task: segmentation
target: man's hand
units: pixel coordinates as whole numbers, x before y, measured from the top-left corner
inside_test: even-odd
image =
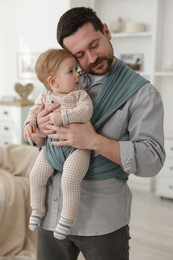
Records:
[[[53,131],[51,132],[57,132],[53,134],[49,134],[48,137],[55,139],[59,139],[56,141],[58,142],[54,141],[51,143],[56,146],[71,146],[80,149],[85,149],[92,150],[96,152],[96,154],[100,154],[107,158],[108,159],[120,165],[121,165],[120,150],[119,142],[115,140],[110,139],[99,134],[95,132],[95,130],[90,122],[86,122],[88,123],[80,124],[71,124],[66,127],[58,127],[53,125],[49,125],[48,128]]]
[[[49,114],[55,110],[56,109],[60,107],[60,105],[58,104],[54,104],[50,106],[46,107],[44,106],[46,105],[42,104],[41,105],[39,109],[39,112],[37,116],[37,127],[38,125],[37,134],[41,137],[46,137],[50,134],[54,133],[54,132],[50,127],[51,125],[50,118]]]
[[[54,125],[50,125],[47,127],[55,133],[53,134],[49,134],[48,137],[50,138],[57,139],[57,143],[56,141],[52,142],[53,145],[58,146],[71,146],[80,149],[88,149],[92,150],[93,149],[93,145],[95,138],[97,135],[91,123],[89,122],[82,124],[78,124],[74,123],[69,125],[65,127],[58,127]]]

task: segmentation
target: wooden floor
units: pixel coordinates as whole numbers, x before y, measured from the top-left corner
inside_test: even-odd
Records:
[[[132,190],[133,195],[132,214],[130,227],[131,231],[130,250],[130,260],[173,260],[173,200],[165,199],[161,199],[154,194],[149,192],[136,190]],[[78,260],[84,260],[81,254]]]
[[[165,199],[161,199],[154,194],[149,192],[136,190],[132,190],[133,196],[132,213],[130,229],[131,228],[130,252],[130,260],[173,260],[173,200]],[[8,257],[0,257],[0,260],[32,260],[26,258]],[[77,260],[85,260],[81,254]]]
[[[131,260],[173,260],[173,200],[166,199],[162,199],[158,197],[154,194],[146,192],[133,191],[133,205],[132,209],[131,230],[131,237],[132,235],[131,244]]]

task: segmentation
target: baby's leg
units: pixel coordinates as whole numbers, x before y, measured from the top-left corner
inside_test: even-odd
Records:
[[[70,233],[71,227],[75,218],[77,212],[80,199],[81,186],[81,182],[88,170],[90,161],[90,151],[88,150],[78,150],[80,149],[76,150],[71,154],[69,156],[65,162],[64,165],[62,177],[62,181],[61,186],[62,184],[63,202],[63,206],[61,214],[61,217],[57,226],[54,233],[54,236],[59,239],[65,239],[68,234]]]
[[[30,196],[32,212],[29,221],[29,227],[31,230],[35,230],[38,226],[40,223],[41,219],[45,214],[46,210],[45,206],[46,186],[48,179],[53,173],[53,169],[46,159],[45,154],[45,148],[43,148],[40,152],[38,156],[30,173]]]

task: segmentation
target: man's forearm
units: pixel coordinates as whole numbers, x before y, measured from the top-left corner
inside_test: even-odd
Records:
[[[119,165],[121,165],[120,150],[119,143],[117,141],[110,139],[107,138],[101,135],[97,134],[96,137],[93,142],[91,149],[95,151],[103,156]]]

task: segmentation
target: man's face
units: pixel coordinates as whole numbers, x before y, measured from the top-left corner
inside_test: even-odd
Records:
[[[112,65],[113,59],[113,50],[112,46],[110,42],[111,36],[109,30],[105,24],[104,27],[104,33],[103,35],[100,31],[96,31],[91,23],[88,23],[78,29],[74,34],[65,38],[64,37],[63,43],[66,48],[76,57],[81,68],[88,73],[99,75],[105,74],[105,73],[109,71]]]

